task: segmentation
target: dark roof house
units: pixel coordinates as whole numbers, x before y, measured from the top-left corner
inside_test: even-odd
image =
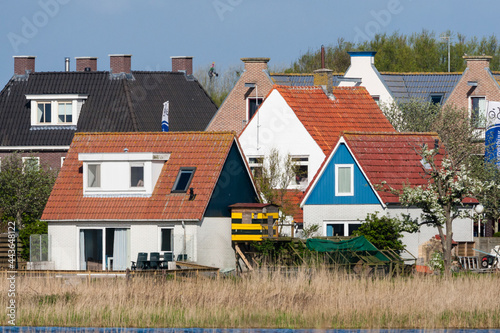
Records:
[[[63,158],[76,132],[142,132],[161,131],[162,115],[165,101],[169,101],[169,131],[203,131],[218,109],[203,88],[192,76],[187,74],[189,68],[175,72],[151,71],[131,71],[131,55],[110,55],[110,71],[97,71],[97,58],[81,57],[76,59],[76,71],[70,71],[58,72],[35,72],[35,57],[30,56],[14,57],[15,73],[0,93],[0,155],[13,151],[36,152],[51,152]],[[61,162],[59,157],[45,155],[45,162],[58,169]],[[172,57],[172,67],[179,69],[176,63],[192,57]]]

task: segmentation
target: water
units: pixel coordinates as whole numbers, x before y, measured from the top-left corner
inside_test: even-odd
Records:
[[[81,327],[32,327],[0,326],[0,332],[11,333],[92,333],[183,333],[431,333],[435,332],[444,333],[500,333],[500,329],[439,329],[434,330],[430,329],[381,329],[373,330],[351,329],[328,329],[324,330],[320,329],[213,329],[191,328],[103,328]]]

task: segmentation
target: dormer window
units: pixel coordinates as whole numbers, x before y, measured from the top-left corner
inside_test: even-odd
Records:
[[[188,189],[194,174],[196,168],[181,168],[177,176],[176,180],[172,189],[172,193],[183,193],[187,192]]]
[[[31,125],[37,128],[42,128],[45,126],[76,126],[82,106],[87,98],[87,95],[74,94],[62,94],[60,95],[26,95],[26,99],[30,100],[31,110]]]
[[[80,153],[78,157],[83,163],[83,192],[84,196],[97,197],[103,196],[108,197],[118,196],[145,197],[151,196],[161,173],[162,168],[171,155],[167,153],[137,152],[129,152],[125,148],[123,153]]]

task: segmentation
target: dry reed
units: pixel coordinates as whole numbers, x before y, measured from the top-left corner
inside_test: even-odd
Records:
[[[16,282],[17,296],[17,324],[25,326],[157,327],[255,328],[500,328],[500,305],[496,291],[498,284],[498,275],[469,275],[447,278],[435,276],[422,276],[373,279],[320,270],[299,269],[296,274],[288,275],[277,272],[256,272],[241,278],[214,279],[210,278],[191,278],[175,281],[162,278],[135,278],[129,282],[121,278],[103,278],[90,281],[43,277],[18,277]],[[0,292],[1,307],[5,309],[7,305],[7,283],[2,282]],[[4,273],[1,281],[7,281]]]

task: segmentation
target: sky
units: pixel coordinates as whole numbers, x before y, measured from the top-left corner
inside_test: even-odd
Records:
[[[64,71],[64,57],[70,57],[70,69],[75,70],[75,57],[91,56],[98,57],[98,70],[109,70],[109,54],[132,54],[132,70],[171,70],[171,56],[193,56],[194,69],[208,68],[213,61],[219,74],[229,67],[241,65],[241,57],[270,57],[270,69],[286,68],[308,50],[317,50],[323,45],[335,45],[340,37],[353,42],[369,40],[376,33],[390,33],[397,32],[407,34],[427,30],[439,35],[448,30],[470,36],[490,36],[499,30],[497,17],[500,10],[500,2],[495,0],[358,0],[354,1],[336,0],[118,0],[0,0],[0,79],[3,86],[13,75],[13,55],[36,55],[36,71]]]

